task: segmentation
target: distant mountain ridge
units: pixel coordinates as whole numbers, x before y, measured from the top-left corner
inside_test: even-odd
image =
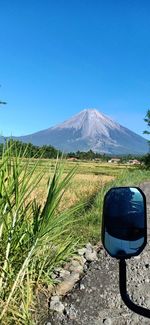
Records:
[[[143,154],[148,152],[148,146],[147,142],[144,138],[119,124],[95,109],[85,109],[78,114],[60,124],[50,128],[29,135],[17,137],[13,137],[13,138],[27,143],[30,142],[35,145],[41,146],[44,145],[51,145],[65,152],[87,151],[91,149],[95,152],[111,154]]]

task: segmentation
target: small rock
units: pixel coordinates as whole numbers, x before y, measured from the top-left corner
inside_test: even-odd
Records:
[[[58,273],[63,269],[61,267],[57,267],[54,272]]]
[[[55,295],[51,297],[51,303],[52,301],[55,302],[59,302],[60,300],[59,296]]]
[[[144,303],[149,309],[150,307],[150,297],[146,297]]]
[[[83,271],[86,272],[88,268],[87,264],[84,264]]]
[[[52,296],[50,304],[50,309],[54,311],[57,311],[59,313],[63,313],[63,312],[65,308],[61,301],[59,300],[59,296]]]
[[[135,314],[136,315],[133,314],[131,318],[131,323],[129,324],[134,325],[140,324],[139,323],[139,316]]]
[[[68,310],[67,309],[67,314],[70,320],[74,320],[76,317],[77,312],[73,305],[72,304]]]
[[[89,242],[86,246],[86,248],[85,257],[88,262],[90,262],[94,261],[98,259],[97,256],[97,252],[96,251],[90,243]]]
[[[83,266],[81,258],[80,260],[72,260],[71,264],[69,268],[69,269],[71,272],[82,273],[83,271]]]
[[[91,243],[87,243],[86,246],[86,250],[91,250],[92,252],[93,248],[93,245],[92,247]]]
[[[136,260],[140,260],[141,256],[140,258],[140,255],[136,256],[133,258]]]
[[[78,253],[81,257],[82,256],[85,254],[86,250],[86,248],[80,248],[82,249],[78,249]]]
[[[82,256],[80,256],[81,263],[83,266],[86,262],[86,259]]]
[[[64,279],[70,275],[70,272],[68,270],[62,269],[59,274],[60,277]]]
[[[79,273],[74,272],[69,276],[55,288],[55,294],[58,295],[64,296],[67,293],[72,290],[72,289],[75,284],[79,279]]]
[[[81,283],[80,286],[80,290],[84,290],[85,288],[84,284]]]
[[[112,323],[111,319],[109,318],[107,318],[103,320],[103,324],[107,325],[111,325]]]
[[[53,280],[57,278],[58,275],[56,273],[52,273],[51,276],[51,277]]]
[[[97,255],[96,251],[93,251],[87,250],[85,254],[85,257],[88,262],[90,262],[94,261],[98,259],[97,256]]]

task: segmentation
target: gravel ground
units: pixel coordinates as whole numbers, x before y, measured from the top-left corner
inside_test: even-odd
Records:
[[[63,298],[62,302],[66,309],[61,313],[54,313],[49,315],[49,318],[45,324],[50,325],[64,324],[65,325],[99,325],[103,324],[108,325],[129,325],[150,324],[150,320],[131,312],[124,304],[120,297],[119,289],[118,272],[118,262],[107,255],[105,251],[101,249],[98,255],[98,261],[92,262],[84,277],[78,282],[73,290]],[[150,244],[149,242],[145,249],[140,256],[127,260],[127,270],[128,292],[133,301],[138,304],[147,308],[150,308],[150,261],[149,257],[150,251]],[[146,182],[140,186],[146,194],[147,200],[148,226],[148,243],[149,241],[150,233],[150,183]]]

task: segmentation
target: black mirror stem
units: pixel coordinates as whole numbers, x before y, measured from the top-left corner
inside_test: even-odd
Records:
[[[120,259],[119,262],[119,285],[121,297],[127,307],[134,312],[145,317],[150,318],[150,310],[143,307],[137,305],[133,302],[130,299],[127,292],[126,279],[126,263],[125,259]]]

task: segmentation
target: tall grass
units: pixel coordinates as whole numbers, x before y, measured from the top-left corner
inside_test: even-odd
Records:
[[[47,191],[47,196],[43,206],[39,206],[35,199],[31,200],[32,193],[40,181],[44,174],[44,170],[39,173],[35,172],[38,162],[33,165],[35,166],[29,168],[30,160],[23,160],[18,154],[12,154],[12,148],[14,153],[14,149],[10,144],[5,147],[0,165],[0,261],[0,324],[32,324],[32,320],[31,313],[33,313],[33,294],[36,286],[41,283],[47,285],[51,282],[50,276],[54,268],[61,262],[66,260],[74,252],[77,240],[72,238],[71,232],[71,228],[74,221],[74,214],[78,207],[60,212],[58,212],[58,206],[63,194],[75,172],[75,169],[71,170],[63,179],[63,167],[57,163],[52,178],[48,180]]]

